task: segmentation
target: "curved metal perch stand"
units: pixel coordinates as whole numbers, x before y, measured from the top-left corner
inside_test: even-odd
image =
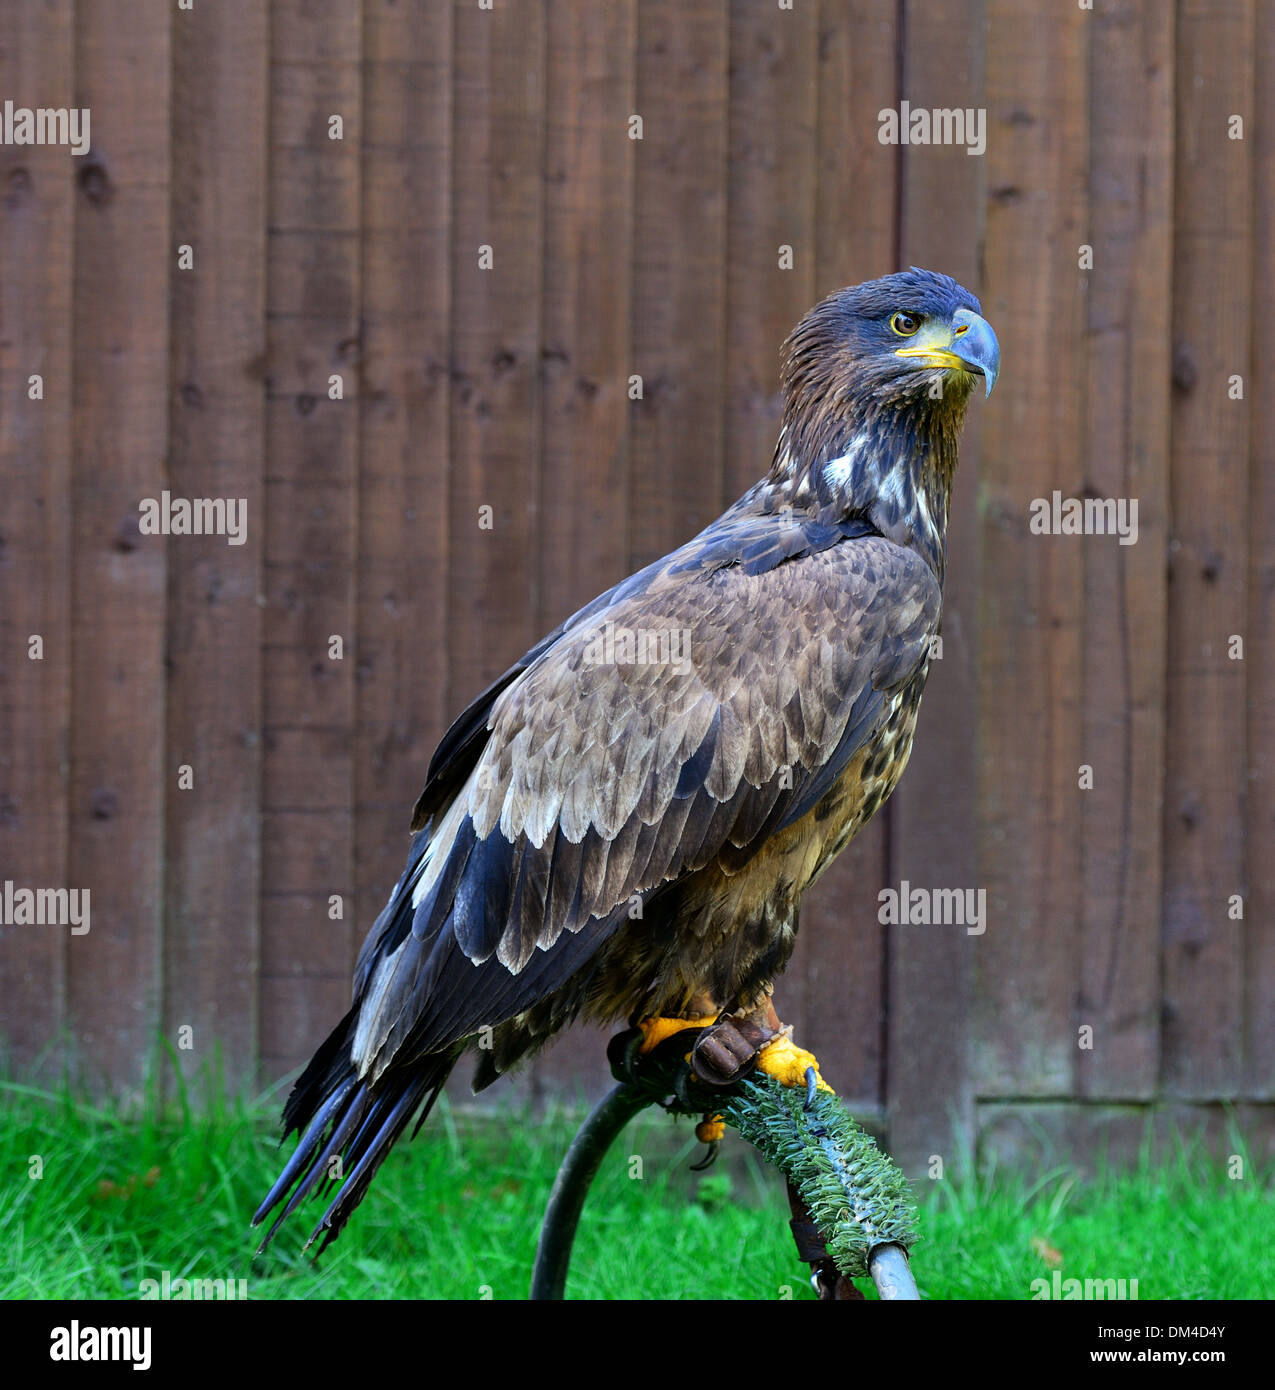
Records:
[[[577,1133],[560,1167],[545,1213],[532,1276],[530,1298],[534,1300],[562,1300],[564,1293],[574,1236],[591,1183],[614,1140],[633,1117],[656,1100],[656,1095],[622,1080],[596,1106]],[[838,1276],[838,1271],[789,1174],[789,1191],[794,1213],[793,1229],[799,1252],[814,1267],[821,1300],[860,1297],[848,1278]],[[903,1247],[890,1241],[873,1244],[866,1254],[867,1269],[882,1300],[920,1300]],[[828,1142],[827,1134],[817,1131],[816,1141],[844,1168],[844,1159]]]
[[[534,1300],[562,1300],[574,1238],[589,1188],[608,1149],[629,1121],[654,1100],[627,1083],[619,1083],[599,1102],[578,1131],[561,1164],[547,1206],[533,1269],[530,1298]]]

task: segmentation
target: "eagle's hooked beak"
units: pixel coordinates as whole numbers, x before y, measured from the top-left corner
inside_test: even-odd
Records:
[[[987,397],[991,394],[999,372],[1000,351],[996,335],[988,322],[972,310],[961,308],[953,314],[950,325],[935,323],[922,330],[908,347],[896,349],[895,356],[923,359],[923,365],[970,371],[984,376]]]

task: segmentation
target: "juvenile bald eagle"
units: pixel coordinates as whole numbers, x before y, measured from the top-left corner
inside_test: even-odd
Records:
[[[299,1078],[284,1109],[285,1133],[300,1132],[300,1144],[253,1219],[258,1224],[296,1187],[264,1243],[341,1156],[339,1186],[310,1239],[334,1240],[410,1117],[423,1105],[422,1122],[465,1046],[481,1038],[474,1089],[485,1086],[577,1017],[667,1027],[667,1021],[748,1016],[761,1008],[792,950],[801,895],[890,794],[906,763],[942,606],[946,527],[960,428],[976,374],[991,392],[999,366],[999,345],[975,298],[949,277],[916,268],[834,293],[804,317],[784,346],[782,423],[770,472],[704,532],[591,602],[528,651],[458,717],[436,750],[414,815],[407,867],[365,941],[355,970],[352,1005]]]

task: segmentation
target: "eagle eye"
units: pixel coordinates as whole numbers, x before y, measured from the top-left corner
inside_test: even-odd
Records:
[[[890,318],[890,326],[897,335],[906,337],[914,335],[920,327],[920,319],[914,315],[902,312],[897,312]]]

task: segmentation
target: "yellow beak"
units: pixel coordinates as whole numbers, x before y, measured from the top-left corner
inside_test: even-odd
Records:
[[[895,350],[896,356],[917,360],[926,367],[960,370],[985,376],[986,395],[991,393],[999,372],[1000,351],[996,335],[987,321],[971,310],[961,308],[953,315],[951,323],[932,322],[915,335],[910,345]]]

